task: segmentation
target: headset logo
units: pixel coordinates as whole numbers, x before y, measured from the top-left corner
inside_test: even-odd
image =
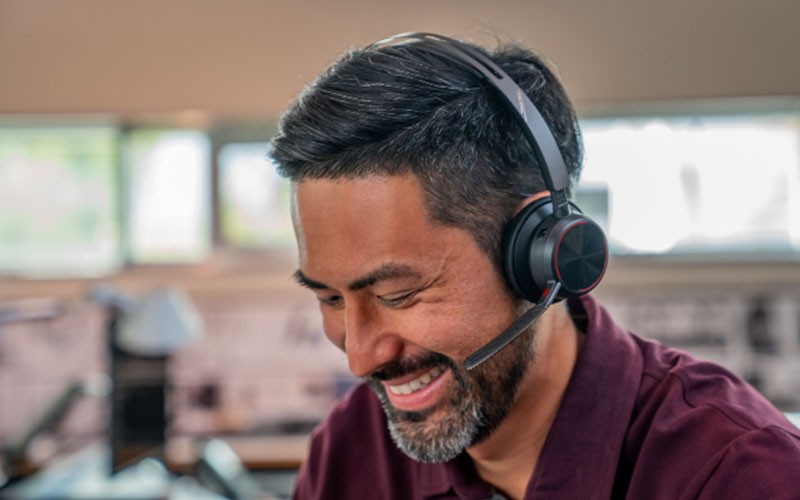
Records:
[[[527,123],[527,118],[525,106],[524,101],[524,95],[521,89],[517,88],[516,91],[516,95],[518,103],[519,112]]]

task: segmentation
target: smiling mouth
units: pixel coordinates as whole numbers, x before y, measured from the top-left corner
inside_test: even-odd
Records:
[[[387,389],[394,394],[401,395],[408,395],[418,391],[428,385],[442,374],[444,370],[440,367],[437,366],[415,379],[403,384],[393,385],[386,384]]]

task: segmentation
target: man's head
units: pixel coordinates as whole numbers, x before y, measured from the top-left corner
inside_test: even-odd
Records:
[[[426,202],[433,221],[467,229],[500,269],[502,229],[524,198],[545,189],[540,167],[519,126],[503,105],[497,92],[466,68],[412,45],[357,49],[344,56],[310,85],[283,117],[280,130],[273,142],[273,156],[284,175],[295,181],[310,178],[353,178],[370,174],[391,175],[410,172],[419,179],[426,194]],[[578,180],[584,152],[574,111],[558,80],[542,60],[519,46],[509,45],[490,53],[491,57],[521,87],[540,111],[557,142],[573,183]]]
[[[520,130],[493,92],[469,71],[412,46],[352,51],[316,80],[285,115],[272,152],[282,173],[294,181],[293,215],[300,254],[299,282],[315,291],[320,303],[325,334],[347,354],[352,373],[366,378],[383,403],[395,442],[412,457],[424,461],[446,461],[490,435],[512,408],[521,383],[534,356],[534,330],[530,330],[515,344],[469,373],[463,367],[464,358],[515,320],[522,306],[503,280],[500,245],[502,229],[524,198],[544,190],[539,167]],[[532,98],[551,128],[574,179],[581,163],[581,146],[575,116],[560,85],[541,61],[518,47],[507,47],[492,56]]]

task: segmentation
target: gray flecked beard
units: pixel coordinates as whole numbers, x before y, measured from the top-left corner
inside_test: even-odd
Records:
[[[422,462],[432,463],[452,460],[468,448],[486,439],[500,424],[510,411],[527,370],[534,358],[532,343],[535,335],[534,328],[530,328],[511,345],[471,371],[467,370],[450,358],[434,352],[424,358],[386,369],[391,375],[386,374],[367,378],[369,384],[378,397],[386,415],[389,432],[396,445],[412,459]],[[392,405],[381,381],[404,373],[435,366],[451,369],[455,386],[449,396],[434,407],[420,412],[400,411]]]

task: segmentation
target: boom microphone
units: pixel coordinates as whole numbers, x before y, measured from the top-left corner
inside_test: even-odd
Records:
[[[561,286],[558,281],[550,280],[539,301],[506,329],[485,345],[466,358],[465,363],[466,370],[471,370],[479,365],[494,355],[507,346],[520,335],[536,321],[554,301]]]

